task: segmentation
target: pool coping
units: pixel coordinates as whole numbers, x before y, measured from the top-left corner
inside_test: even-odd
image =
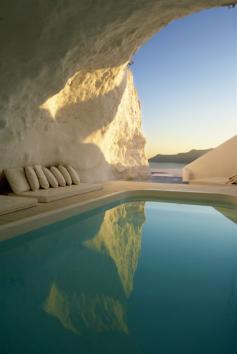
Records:
[[[227,191],[195,190],[192,188],[183,188],[177,185],[167,186],[158,186],[153,183],[146,183],[146,188],[142,182],[136,189],[137,183],[129,182],[125,184],[132,186],[128,189],[122,185],[121,190],[105,193],[97,197],[93,197],[83,201],[79,201],[75,203],[48,211],[44,211],[32,216],[27,216],[19,220],[14,221],[10,221],[0,226],[0,242],[7,240],[48,225],[75,215],[84,213],[97,208],[106,206],[108,204],[132,197],[151,198],[159,198],[163,201],[169,201],[174,200],[177,202],[189,202],[212,205],[216,203],[223,206],[233,205],[237,205],[237,194]]]

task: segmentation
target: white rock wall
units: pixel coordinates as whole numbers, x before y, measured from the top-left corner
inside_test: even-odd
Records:
[[[92,181],[121,178],[143,177],[148,171],[147,159],[144,152],[145,140],[141,132],[141,115],[138,98],[133,83],[132,74],[126,65],[115,69],[105,70],[98,70],[92,73],[78,73],[70,79],[62,90],[43,103],[39,108],[39,112],[27,127],[21,120],[15,121],[19,124],[12,124],[11,135],[1,147],[2,154],[1,159],[1,164],[3,168],[41,163],[42,165],[62,163],[69,163],[77,168],[83,181]],[[106,85],[102,80],[106,76]]]
[[[113,178],[125,178],[142,177],[147,174],[147,161],[144,151],[145,141],[141,131],[141,115],[137,95],[133,85],[131,74],[127,69],[127,64],[135,51],[140,46],[161,28],[174,19],[205,8],[217,6],[230,1],[221,0],[184,0],[180,1],[146,0],[129,1],[125,0],[44,0],[22,0],[18,2],[14,0],[1,0],[0,9],[0,42],[1,46],[0,69],[0,172],[7,167],[38,163],[46,165],[61,162],[69,162],[79,169],[83,181],[102,180]]]

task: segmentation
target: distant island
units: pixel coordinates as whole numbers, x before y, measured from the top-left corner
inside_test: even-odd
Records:
[[[183,163],[187,164],[191,162],[208,152],[212,150],[212,149],[197,150],[193,149],[188,152],[175,154],[176,155],[170,155],[158,154],[148,160],[150,161],[148,162],[165,163]]]

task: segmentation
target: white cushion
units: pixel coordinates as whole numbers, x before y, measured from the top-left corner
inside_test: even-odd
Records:
[[[71,177],[73,184],[77,184],[76,185],[80,184],[80,179],[78,174],[74,168],[72,166],[68,165],[66,167]]]
[[[66,184],[70,186],[71,184],[72,186],[72,180],[70,175],[68,171],[64,166],[60,165],[58,167],[59,170],[62,174],[66,182]]]
[[[38,165],[35,165],[34,168],[35,171],[39,181],[40,187],[44,189],[48,189],[49,187],[49,183],[43,171],[42,166]]]
[[[57,188],[58,186],[59,185],[57,180],[53,174],[48,168],[44,167],[43,166],[43,171],[48,181],[50,186],[54,188]]]
[[[26,166],[28,167],[25,167],[25,174],[31,189],[32,190],[38,190],[40,186],[39,183],[39,181],[35,171],[33,167],[30,166]]]
[[[56,179],[59,185],[59,186],[64,187],[66,186],[66,182],[62,174],[57,167],[53,166],[49,168],[51,169],[50,170]]]
[[[8,182],[11,188],[14,193],[19,193],[23,192],[28,191],[30,190],[30,186],[28,182],[27,181],[23,167],[19,168],[13,168],[5,169],[4,172]]]

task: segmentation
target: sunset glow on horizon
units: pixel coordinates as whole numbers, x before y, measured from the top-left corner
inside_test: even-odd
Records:
[[[143,131],[147,141],[147,152],[149,157],[153,156],[158,153],[167,154],[174,154],[195,149],[203,149],[215,147],[237,134],[237,9],[218,8],[200,12],[173,22],[159,32],[136,53],[132,69],[142,108]]]

